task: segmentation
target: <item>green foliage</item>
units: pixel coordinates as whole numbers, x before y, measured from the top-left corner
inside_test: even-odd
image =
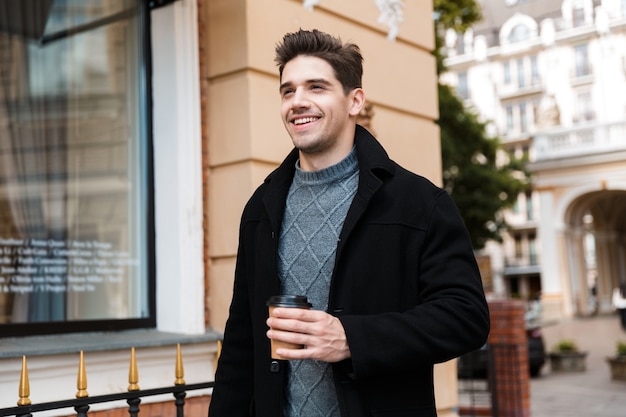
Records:
[[[475,23],[482,19],[482,14],[479,6],[475,0],[434,0],[433,7],[436,36],[436,45],[434,54],[436,58],[438,73],[442,73],[444,69],[443,61],[444,57],[443,50],[443,38],[447,29],[452,29],[456,32],[463,33]]]
[[[626,356],[626,342],[620,341],[618,341],[616,345],[616,354],[619,356]]]
[[[499,158],[503,151],[499,138],[487,136],[487,126],[473,109],[467,108],[451,87],[438,83],[439,107],[439,124],[441,133],[442,163],[444,188],[448,191],[458,207],[472,239],[473,248],[477,250],[483,248],[488,240],[500,241],[502,231],[507,227],[502,216],[502,210],[511,207],[516,200],[519,193],[529,189],[528,174],[525,170],[525,161],[513,158]],[[448,28],[461,33],[481,19],[481,11],[475,0],[435,0],[434,5],[436,36],[436,49],[434,53],[439,73],[445,71],[444,64],[443,36]]]
[[[462,32],[466,30],[475,23],[482,19],[482,14],[480,8],[475,0],[434,0],[433,7],[436,22],[446,28],[450,28],[454,29],[458,32]]]
[[[524,161],[518,160],[509,156],[509,161],[505,163],[501,160],[497,162],[498,153],[503,152],[498,138],[488,137],[486,133],[486,124],[480,121],[478,115],[470,109],[465,108],[463,103],[449,86],[439,84],[439,107],[440,117],[438,121],[441,132],[442,162],[444,187],[456,203],[469,231],[474,249],[482,249],[488,240],[500,241],[502,231],[507,227],[501,215],[501,210],[511,207],[515,202],[519,193],[528,189],[527,175],[524,170]]]
[[[579,350],[577,345],[573,340],[567,339],[563,339],[556,344],[553,349],[554,352],[562,352],[560,353],[569,352],[576,352]]]

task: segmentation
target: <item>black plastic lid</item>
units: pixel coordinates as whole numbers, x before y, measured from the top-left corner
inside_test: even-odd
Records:
[[[279,295],[270,297],[266,304],[267,306],[280,307],[305,308],[311,308],[312,304],[308,302],[307,297],[300,295]]]

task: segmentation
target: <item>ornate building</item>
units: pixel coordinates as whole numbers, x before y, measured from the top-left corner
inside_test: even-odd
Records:
[[[626,0],[501,0],[481,2],[484,20],[464,34],[448,33],[446,39],[448,71],[441,80],[456,86],[459,95],[487,121],[491,122],[489,133],[500,137],[507,150],[519,156],[528,156],[534,191],[519,196],[517,204],[505,216],[511,227],[501,245],[491,244],[485,249],[491,256],[495,296],[511,296],[529,299],[541,294],[544,320],[611,311],[610,298],[612,289],[626,280],[626,154]]]

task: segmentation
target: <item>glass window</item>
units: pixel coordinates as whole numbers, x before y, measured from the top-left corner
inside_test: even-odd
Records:
[[[529,237],[529,257],[530,265],[537,265],[538,263],[538,256],[537,249],[536,236],[532,233]]]
[[[507,85],[511,83],[511,68],[510,61],[506,61],[503,63],[504,83],[507,84]]]
[[[576,46],[574,49],[575,55],[575,73],[576,77],[581,77],[585,76],[590,75],[591,71],[588,56],[588,48],[586,44]]]
[[[572,23],[574,27],[579,27],[584,25],[585,23],[585,14],[584,5],[580,2],[575,3],[577,4],[573,4],[572,13]]]
[[[460,32],[458,33],[457,34],[457,45],[456,43],[457,49],[457,54],[461,55],[465,54],[465,43],[464,34]]]
[[[539,72],[538,67],[537,56],[533,54],[530,58],[531,74],[531,85],[535,85],[539,84]]]
[[[514,236],[515,246],[515,256],[518,260],[519,259],[523,256],[523,246],[522,237],[519,233]]]
[[[465,72],[460,72],[458,75],[458,80],[457,91],[460,97],[465,100],[469,98],[468,84],[467,73]]]
[[[510,297],[513,298],[519,299],[520,297],[520,282],[519,278],[514,276],[510,278],[509,283],[510,281]]]
[[[541,103],[540,99],[536,98],[533,99],[529,101],[530,108],[531,110],[530,115],[532,119],[531,123],[535,128],[539,122],[539,118],[541,117],[540,111],[541,113],[541,109],[540,107]]]
[[[528,130],[527,112],[526,103],[520,103],[519,105],[520,119],[520,131],[525,134]]]
[[[143,2],[127,0],[57,0],[39,2],[40,9],[26,8],[23,2],[9,2],[14,24],[0,27],[0,335],[144,327],[154,326],[154,293],[152,281],[152,207],[149,183],[151,165],[147,130],[145,32]]]
[[[514,43],[523,41],[529,39],[531,34],[530,28],[525,24],[517,24],[511,31],[508,37],[509,43]]]
[[[591,94],[590,92],[583,92],[578,94],[577,99],[577,104],[578,120],[581,122],[586,121],[590,121],[594,120],[595,116],[592,103]]]
[[[518,198],[514,201],[512,208],[512,212],[516,214],[519,213],[519,201],[520,197],[518,194]]]
[[[525,195],[526,207],[526,216],[528,221],[533,221],[534,219],[534,215],[532,198],[532,194],[530,191],[526,191]]]
[[[506,108],[506,118],[507,130],[510,132],[514,129],[515,125],[514,114],[514,110],[512,105],[507,105]]]
[[[525,87],[526,83],[525,79],[524,60],[520,58],[519,60],[518,58],[516,62],[517,66],[517,71],[518,87],[521,88]]]

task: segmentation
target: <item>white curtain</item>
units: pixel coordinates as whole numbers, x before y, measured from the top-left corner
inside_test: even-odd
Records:
[[[11,219],[18,235],[3,237],[21,239],[54,240],[65,240],[67,231],[66,216],[67,197],[66,188],[66,126],[65,120],[66,98],[35,97],[29,94],[28,84],[23,77],[28,72],[25,46],[17,36],[0,33],[0,49],[4,57],[0,62],[0,175],[1,198],[8,200]],[[65,316],[65,293],[47,291],[45,287],[36,287],[34,292],[14,295],[12,323],[63,320]],[[37,76],[46,77],[45,68],[40,68],[39,74],[31,69]],[[14,255],[15,268],[21,266]]]

